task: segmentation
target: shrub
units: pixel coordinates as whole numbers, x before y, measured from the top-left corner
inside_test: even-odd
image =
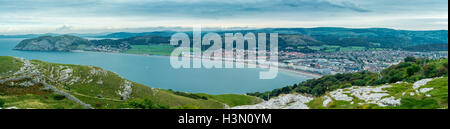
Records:
[[[101,103],[97,103],[96,102],[95,107],[100,108],[98,107],[102,107],[103,104]]]
[[[178,92],[172,92],[177,95],[191,98],[195,99],[199,99],[208,100],[208,98],[204,96],[201,96],[196,94],[188,93],[180,92],[176,91]]]
[[[54,95],[53,98],[55,100],[62,100],[66,98],[64,95]]]
[[[6,102],[2,99],[0,99],[0,107],[3,107],[5,103]]]
[[[401,108],[408,109],[435,109],[440,107],[438,103],[435,99],[431,98],[420,98],[408,97],[404,97],[403,99],[402,97],[401,104],[402,102]]]
[[[408,57],[403,60],[406,62],[416,62],[416,58],[414,57]]]

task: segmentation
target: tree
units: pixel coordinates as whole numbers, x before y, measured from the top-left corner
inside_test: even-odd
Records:
[[[281,89],[283,90],[281,91],[284,95],[285,94],[291,93],[292,89],[289,87],[285,87]]]
[[[417,65],[415,64],[407,68],[407,72],[408,76],[412,76],[413,75],[417,72],[419,72],[421,68]]]
[[[403,60],[406,62],[414,62],[415,63],[416,62],[416,58],[414,57],[407,57]]]

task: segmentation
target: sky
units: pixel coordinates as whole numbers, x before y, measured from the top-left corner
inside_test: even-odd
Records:
[[[207,28],[227,29],[232,28],[293,28],[330,27],[365,28],[387,28],[409,30],[448,30],[448,0],[0,0],[0,34],[61,33],[94,33],[126,31],[131,32],[137,32],[161,30],[175,30],[189,28],[195,26],[200,26]]]

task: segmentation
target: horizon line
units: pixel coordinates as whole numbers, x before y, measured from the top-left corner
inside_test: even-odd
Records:
[[[193,27],[176,26],[170,27],[154,26],[156,27],[146,27],[124,28],[120,28],[115,31],[92,32],[53,32],[33,33],[13,33],[9,34],[0,32],[0,35],[5,36],[29,35],[35,35],[56,34],[60,35],[81,34],[99,34],[126,33],[136,33],[157,32],[169,31],[180,32],[191,32],[188,30],[182,30],[185,29],[192,29]],[[220,31],[241,30],[253,30],[274,29],[305,29],[326,28],[332,28],[353,29],[389,29],[399,31],[448,31],[448,28],[442,29],[401,29],[393,27],[346,27],[328,26],[306,27],[222,27],[216,26],[218,27],[201,27],[207,31]],[[126,30],[131,30],[133,29],[150,29],[147,31],[123,31]],[[150,30],[152,29],[162,29],[160,30]],[[84,30],[88,31],[89,29]],[[94,30],[96,29],[92,29],[90,30]],[[168,29],[163,29],[166,28]]]

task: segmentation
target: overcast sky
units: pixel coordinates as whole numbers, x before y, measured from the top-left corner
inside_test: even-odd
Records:
[[[448,0],[0,0],[0,34],[56,33],[91,33],[125,31],[133,32],[144,31],[151,31],[160,28],[192,27],[194,25],[200,25],[204,27],[217,27],[221,28],[236,27],[264,28],[281,27],[342,27],[363,28],[378,27],[413,30],[448,30]]]

